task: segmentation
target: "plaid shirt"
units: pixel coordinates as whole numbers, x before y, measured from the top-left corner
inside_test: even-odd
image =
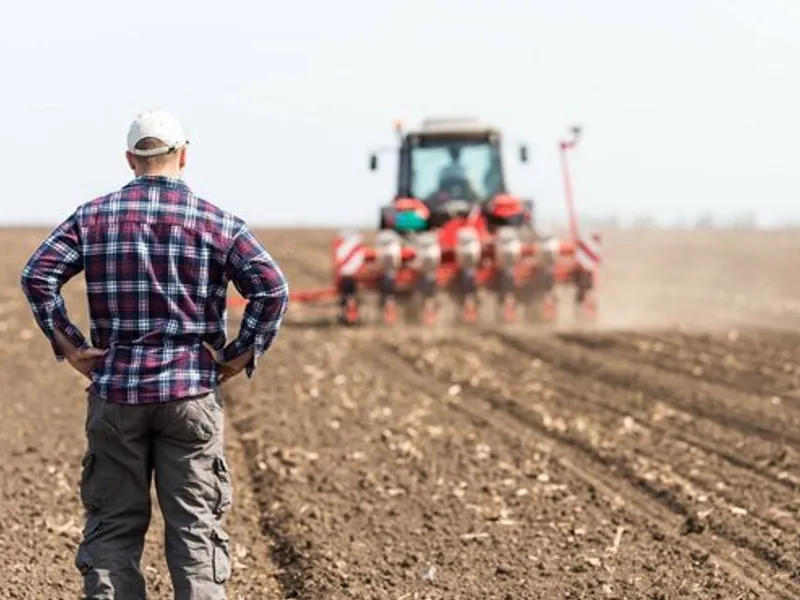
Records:
[[[39,326],[49,339],[58,362],[66,358],[54,338],[54,328],[60,329],[76,347],[88,348],[86,338],[68,316],[60,287],[83,270],[86,280],[92,346],[109,350],[93,371],[91,389],[111,402],[138,403],[161,402],[205,393],[215,389],[218,371],[214,357],[201,343],[205,342],[221,353],[220,360],[227,361],[253,348],[255,356],[245,370],[251,378],[258,359],[273,343],[288,305],[288,285],[281,271],[242,220],[195,196],[183,180],[157,176],[144,176],[135,179],[120,190],[84,204],[48,236],[25,265],[20,282]],[[226,297],[229,280],[248,301],[238,336],[226,346]]]

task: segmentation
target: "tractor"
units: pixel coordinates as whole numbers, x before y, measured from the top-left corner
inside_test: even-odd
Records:
[[[566,189],[573,239],[564,241],[541,235],[534,217],[534,200],[517,197],[507,189],[502,136],[498,129],[470,118],[438,118],[425,120],[419,129],[407,130],[396,124],[397,145],[370,153],[369,170],[378,171],[380,152],[395,151],[398,161],[396,186],[390,202],[378,209],[377,228],[371,244],[367,244],[360,233],[342,233],[333,242],[332,288],[294,292],[292,300],[303,302],[332,298],[338,303],[339,322],[348,326],[368,322],[363,310],[367,298],[373,297],[381,323],[391,325],[403,320],[432,325],[445,319],[446,307],[455,308],[458,320],[465,323],[478,323],[484,306],[490,307],[488,318],[508,323],[523,319],[527,321],[554,321],[558,314],[557,287],[569,285],[575,289],[575,302],[581,316],[593,320],[595,312],[594,292],[596,267],[599,260],[599,235],[581,241],[571,199],[571,188]],[[565,152],[573,146],[580,130],[575,128],[573,141],[561,143],[565,182],[568,186]],[[529,162],[527,145],[519,144],[517,157],[522,164]]]

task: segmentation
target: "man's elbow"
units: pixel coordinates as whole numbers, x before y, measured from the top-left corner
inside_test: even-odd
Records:
[[[36,284],[36,277],[34,271],[27,265],[21,272],[19,280],[19,285],[26,297],[30,297],[32,291]]]
[[[288,305],[290,293],[288,280],[280,269],[273,266],[268,267],[263,266],[258,275],[259,283],[254,289],[250,289],[240,293],[251,303],[267,307],[267,310],[273,318],[278,312],[282,316]]]
[[[282,280],[281,293],[281,299],[283,304],[288,305],[289,300],[290,296],[289,284],[287,279],[284,276]]]
[[[288,285],[283,288],[284,290],[282,295],[281,310],[281,315],[280,317],[282,320],[288,310],[290,301],[290,295]]]
[[[278,288],[271,298],[274,308],[273,320],[282,320],[288,309],[290,295],[288,285],[289,284],[284,281],[283,285]]]
[[[285,275],[280,269],[276,267],[271,271],[269,279],[270,285],[268,286],[270,290],[268,294],[273,303],[280,307],[282,313],[287,310],[290,294],[288,281]]]
[[[57,287],[51,279],[51,278],[37,270],[29,264],[23,270],[19,279],[19,284],[21,289],[29,301],[40,301],[45,298],[51,298],[57,291]]]

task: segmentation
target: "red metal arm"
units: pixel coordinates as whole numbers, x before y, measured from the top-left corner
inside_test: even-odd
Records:
[[[568,213],[570,232],[571,237],[574,243],[578,240],[579,228],[577,212],[574,203],[572,185],[567,156],[567,152],[576,146],[580,135],[580,127],[572,127],[573,138],[569,140],[562,140],[560,143],[560,154],[566,204]]]

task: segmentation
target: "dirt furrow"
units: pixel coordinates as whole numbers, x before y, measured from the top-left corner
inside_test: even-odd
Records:
[[[611,413],[622,419],[632,417],[637,424],[645,424],[653,432],[661,436],[668,436],[710,455],[714,455],[756,477],[795,493],[800,486],[800,477],[796,472],[795,452],[784,444],[749,435],[721,425],[713,419],[706,418],[666,405],[659,399],[643,393],[638,388],[625,386],[617,387],[597,380],[591,371],[583,371],[579,356],[566,368],[564,362],[568,357],[554,354],[548,339],[528,339],[525,351],[502,344],[495,348],[483,338],[476,340],[460,337],[449,342],[445,340],[441,344],[459,348],[470,348],[493,366],[502,378],[522,381],[534,379],[533,387],[540,389],[544,380],[550,388],[571,399],[584,403],[583,408],[600,409]],[[536,355],[547,355],[550,361],[530,357],[538,344],[546,344],[546,350]],[[529,359],[518,363],[509,359],[508,350]],[[568,378],[561,376],[563,371],[571,373]]]
[[[745,434],[756,435],[767,441],[796,445],[800,445],[800,417],[776,409],[769,399],[727,389],[705,381],[698,381],[690,377],[662,371],[652,365],[642,362],[637,363],[611,354],[599,354],[564,342],[553,336],[536,338],[536,344],[530,344],[531,337],[498,332],[496,336],[511,347],[577,375],[589,373],[596,380],[612,386],[636,389],[677,409],[718,422],[722,426],[734,428]]]
[[[692,524],[695,517],[682,501],[669,487],[675,483],[674,477],[663,482],[654,482],[652,478],[655,472],[645,464],[630,462],[596,440],[585,437],[571,435],[555,420],[530,409],[514,399],[505,398],[483,388],[482,384],[460,379],[439,362],[434,367],[419,354],[405,346],[392,345],[391,350],[419,370],[432,369],[428,372],[433,378],[437,374],[444,381],[458,381],[466,387],[471,385],[481,395],[486,394],[490,405],[497,411],[513,417],[518,421],[561,444],[573,455],[575,463],[589,463],[592,478],[601,478],[606,482],[605,486],[622,494],[642,513],[676,530],[682,527],[685,533],[693,533]],[[728,564],[738,576],[757,577],[764,586],[776,585],[775,590],[782,591],[795,588],[789,582],[769,581],[775,574],[774,569],[769,569],[756,557],[739,554],[735,560],[730,557],[732,548],[724,543],[698,538],[698,547],[717,557],[721,564]]]
[[[720,426],[716,422],[671,409],[633,389],[615,388],[594,380],[591,376],[571,370],[571,375],[567,378],[558,370],[539,360],[515,360],[508,356],[508,348],[504,346],[495,348],[483,338],[479,340],[459,336],[450,340],[441,340],[440,347],[444,353],[449,348],[475,353],[481,358],[472,361],[491,368],[493,378],[526,386],[526,390],[541,391],[545,388],[567,398],[580,414],[587,412],[610,419],[614,427],[624,426],[631,430],[641,430],[644,426],[651,438],[667,439],[678,443],[682,451],[694,449],[703,453],[716,469],[726,467],[740,473],[752,489],[762,489],[763,485],[776,485],[792,498],[800,485],[800,478],[786,471],[752,459],[752,455],[772,457],[783,449],[758,438],[750,438]],[[736,452],[744,447],[749,453]],[[511,349],[522,357],[528,355]]]
[[[768,427],[752,421],[752,403],[763,406],[760,414],[769,413],[772,422],[785,420],[785,405],[772,398],[755,397],[689,377],[661,373],[652,364],[642,361],[624,360],[612,354],[601,336],[596,344],[588,337],[583,337],[585,348],[580,348],[563,341],[564,336],[537,337],[500,334],[497,338],[510,349],[547,364],[593,386],[635,390],[632,401],[648,410],[659,410],[651,419],[661,422],[675,421],[675,428],[684,433],[691,432],[698,441],[698,447],[705,445],[702,440],[712,444],[720,455],[725,455],[744,466],[749,462],[754,463],[765,475],[793,489],[800,483],[800,456],[794,443],[778,435],[772,435]],[[607,359],[603,364],[598,363],[598,356]],[[726,401],[725,406],[719,406],[721,400]]]
[[[254,396],[237,396],[234,406],[238,426],[248,443],[262,506],[276,525],[271,531],[282,543],[291,582],[286,593],[308,598],[391,597],[422,593],[429,597],[530,597],[533,589],[557,589],[564,584],[554,576],[559,567],[543,557],[538,568],[543,543],[536,538],[547,533],[562,545],[569,534],[557,520],[541,520],[557,510],[565,524],[582,524],[582,514],[566,517],[583,504],[561,485],[544,452],[524,454],[491,431],[474,430],[466,419],[456,419],[440,406],[440,398],[400,380],[390,371],[377,369],[370,359],[372,343],[347,334],[335,344],[289,333],[272,359],[273,378],[270,386]],[[578,547],[583,552],[598,552],[612,541],[615,529],[611,525]],[[517,508],[531,502],[541,503],[541,511],[528,512],[525,521],[513,522]],[[566,587],[587,590],[590,584],[580,579]],[[308,375],[305,384],[297,380],[300,372]],[[574,559],[585,570],[588,562]]]
[[[532,368],[530,360],[515,360],[506,353],[486,351],[490,345],[481,340],[472,347],[465,335],[449,341],[442,340],[436,345],[441,357],[435,368],[446,370],[447,376],[463,383],[468,381],[478,362],[492,378],[480,382],[480,389],[501,399],[510,395],[516,398],[531,396],[526,406],[544,419],[561,423],[564,431],[591,444],[609,448],[616,460],[629,462],[643,478],[658,478],[659,482],[678,494],[688,516],[694,509],[701,514],[715,510],[709,521],[709,528],[750,549],[758,556],[792,574],[798,570],[793,551],[793,540],[799,530],[795,489],[779,479],[765,479],[755,465],[722,459],[726,453],[710,448],[710,454],[702,450],[704,443],[693,446],[676,430],[652,425],[652,415],[637,406],[648,401],[640,402],[630,390],[608,388],[581,377],[561,378],[539,365]],[[461,348],[459,360],[448,360],[456,347]],[[605,398],[614,398],[611,405]]]
[[[659,410],[659,398],[643,393],[635,387],[623,384],[616,388],[596,379],[594,371],[583,369],[585,356],[558,353],[548,338],[525,339],[526,349],[520,350],[525,355],[547,356],[559,368],[554,372],[567,371],[571,375],[555,385],[571,398],[590,397],[591,405],[613,411],[628,411],[637,417],[637,424],[646,424],[649,428],[663,429],[663,424],[669,427],[665,434],[726,460],[730,465],[724,472],[730,475],[739,474],[731,485],[732,489],[739,490],[742,486],[756,497],[741,497],[740,503],[749,501],[755,505],[775,507],[775,511],[784,515],[794,514],[793,520],[797,520],[794,496],[798,488],[796,451],[782,443],[720,427],[714,420],[696,416],[688,412]],[[509,376],[514,377],[515,373],[511,366]],[[524,366],[518,375],[524,377]],[[677,452],[676,457],[681,458],[683,453]],[[715,464],[714,469],[723,467]],[[682,393],[679,387],[675,393]]]
[[[735,393],[744,392],[774,398],[790,407],[800,408],[800,396],[797,392],[797,387],[800,382],[800,365],[797,354],[797,349],[767,352],[764,348],[756,349],[746,341],[753,333],[736,334],[724,342],[711,335],[691,337],[693,344],[689,345],[685,336],[644,336],[638,333],[588,335],[582,334],[560,334],[560,340],[595,351],[610,352],[617,356],[636,361],[643,361],[665,371],[716,384]]]
[[[644,331],[631,332],[631,336],[651,343],[669,344],[679,348],[685,345],[687,337],[698,341],[706,352],[721,357],[732,354],[745,361],[751,358],[773,360],[782,357],[797,361],[797,340],[799,335],[797,331],[771,328],[763,329],[748,328],[743,330],[735,329],[722,333],[695,331],[690,334],[680,329],[651,332]]]
[[[292,572],[305,580],[293,590],[298,597],[400,597],[404,594],[423,594],[430,598],[581,597],[605,586],[613,597],[638,597],[659,589],[677,589],[683,582],[698,597],[716,597],[718,589],[740,592],[745,588],[716,571],[711,562],[661,538],[669,534],[652,527],[652,523],[615,508],[615,494],[602,494],[553,457],[549,440],[539,436],[521,438],[502,429],[482,426],[472,417],[448,408],[455,390],[424,377],[412,377],[410,368],[398,372],[398,363],[384,363],[371,338],[347,331],[335,343],[291,332],[284,340],[283,351],[273,354],[271,387],[253,396],[237,396],[234,410],[245,438],[252,441],[251,462],[262,474],[257,493],[269,513],[285,515],[279,534],[305,566]],[[659,569],[664,561],[683,563],[684,572]],[[624,543],[611,553],[619,527],[625,527]],[[297,381],[301,371],[310,377],[304,385]]]

